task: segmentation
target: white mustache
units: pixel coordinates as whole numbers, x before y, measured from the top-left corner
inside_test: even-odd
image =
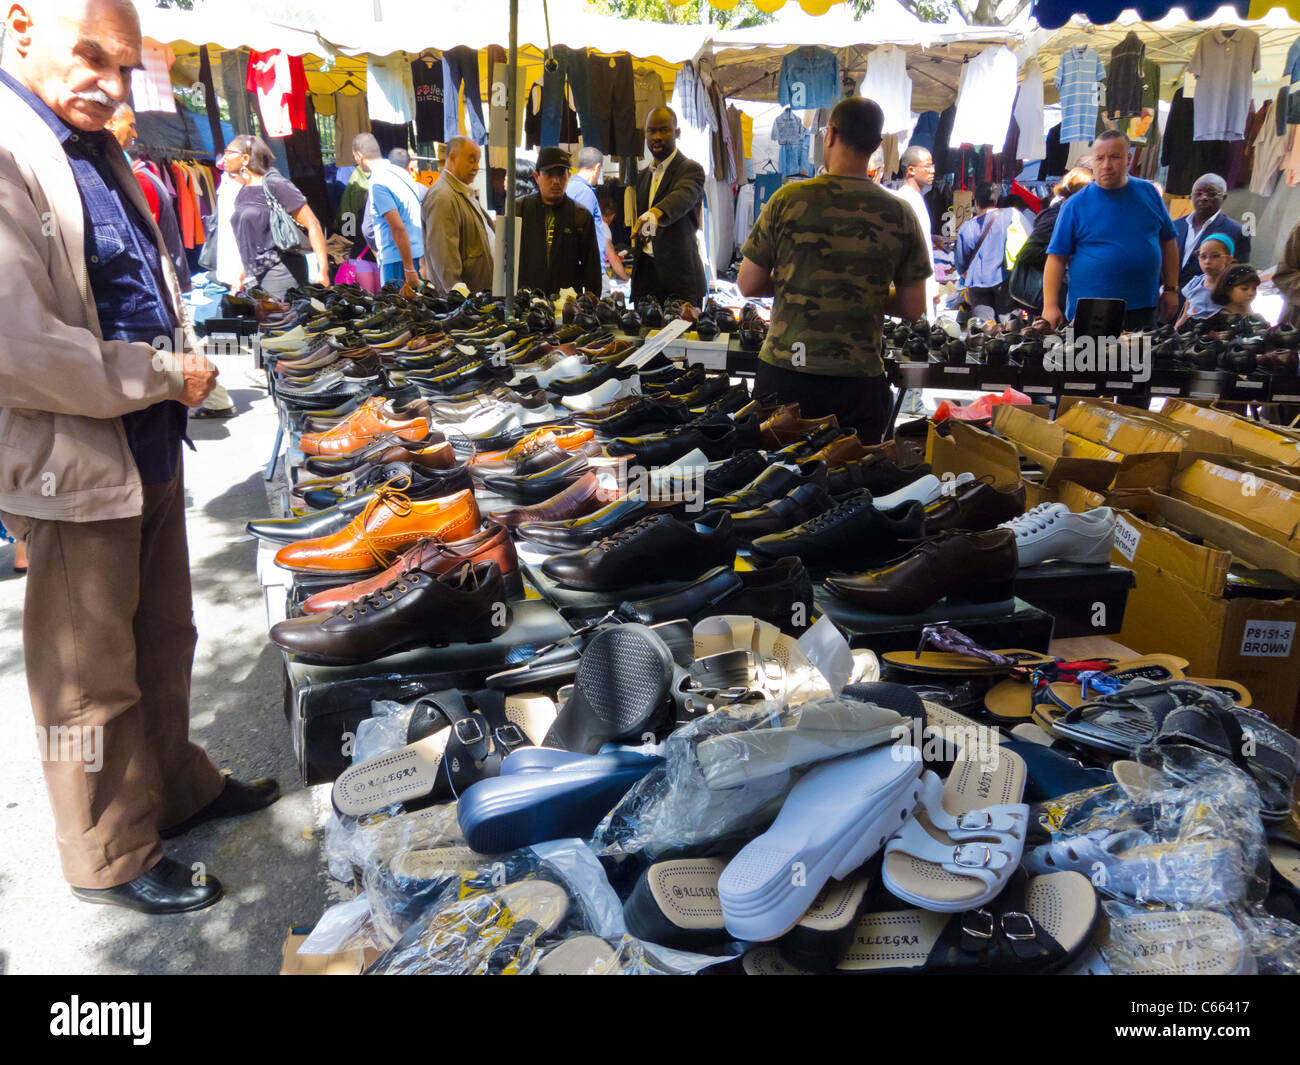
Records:
[[[119,102],[114,100],[101,90],[94,90],[86,92],[77,92],[73,94],[76,99],[87,102],[95,103],[105,107],[110,106],[114,106]]]

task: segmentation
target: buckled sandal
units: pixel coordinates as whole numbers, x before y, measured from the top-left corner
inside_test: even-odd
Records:
[[[1054,973],[1069,965],[1086,950],[1100,913],[1096,894],[1087,878],[1072,871],[1030,878],[1018,869],[1008,880],[998,897],[980,908],[949,914],[916,910],[875,911],[870,905],[857,924],[852,942],[836,968],[836,973],[865,975],[932,974],[1040,975]],[[888,906],[888,900],[879,895],[873,901]]]
[[[1029,826],[1029,806],[1022,802],[1027,776],[1026,764],[1018,755],[997,745],[987,751],[961,750],[945,782],[928,770],[922,779],[917,811],[886,845],[881,882],[895,896],[927,910],[951,913],[980,908],[1000,893],[1019,864]]]
[[[331,795],[335,810],[341,817],[362,817],[400,803],[410,809],[455,799],[471,783],[498,774],[502,759],[513,750],[534,744],[527,727],[535,736],[554,718],[546,713],[549,700],[507,700],[503,693],[487,690],[473,694],[475,709],[470,710],[462,693],[454,689],[435,693],[416,701],[408,728],[406,746],[350,767],[337,777]]]

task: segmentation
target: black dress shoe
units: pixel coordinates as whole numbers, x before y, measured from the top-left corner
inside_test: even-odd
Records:
[[[861,490],[846,497],[832,509],[786,532],[757,538],[750,549],[761,558],[776,559],[791,556],[800,558],[808,568],[861,570],[883,565],[909,551],[921,541],[923,534],[924,509],[918,501],[912,501],[885,513],[876,509],[868,492]]]
[[[653,598],[621,603],[617,613],[622,617],[642,624],[651,625],[661,622],[682,619],[695,623],[703,618],[730,612],[721,608],[722,603],[743,589],[742,579],[731,566],[724,565],[713,568],[683,589]]]
[[[828,473],[829,487],[832,494],[843,495],[856,489],[867,489],[874,497],[888,495],[929,474],[931,470],[929,463],[918,463],[904,467],[899,467],[880,454],[874,454],[860,460],[854,460],[830,469]]]
[[[488,642],[504,631],[500,608],[508,599],[499,565],[492,559],[478,564],[468,562],[439,576],[414,567],[375,593],[328,613],[280,620],[269,632],[272,642],[310,664],[351,664],[371,661],[411,648],[451,644]]]
[[[151,915],[175,914],[203,909],[219,901],[223,894],[222,884],[213,876],[203,876],[199,885],[194,883],[195,875],[191,867],[164,857],[147,872],[124,884],[104,889],[70,888],[74,896],[86,902],[120,907]]]
[[[799,634],[814,622],[813,587],[810,575],[801,560],[796,557],[785,557],[770,565],[756,565],[754,569],[738,572],[742,587],[721,603],[719,613],[753,616],[775,624],[788,634]]]
[[[245,783],[227,775],[222,792],[211,802],[183,821],[159,831],[160,838],[165,840],[174,838],[210,821],[241,816],[263,809],[277,801],[281,793],[278,783],[273,778],[264,778]]]
[[[484,487],[517,503],[540,503],[563,491],[587,472],[588,464],[586,455],[575,455],[559,464],[535,473],[519,475],[505,474],[485,477],[483,481]]]
[[[821,450],[840,437],[841,433],[834,425],[828,424],[811,432],[803,439],[770,453],[770,457],[775,461],[786,462],[801,461]]]
[[[638,494],[619,498],[588,515],[568,520],[543,522],[528,522],[520,524],[516,530],[521,537],[539,545],[567,551],[587,546],[643,517],[646,510],[646,503]]]
[[[780,463],[765,466],[753,480],[740,489],[729,494],[708,500],[707,505],[734,512],[752,511],[774,500],[782,498],[802,484],[812,482],[825,485],[827,480],[826,466],[819,460],[813,460],[796,465]]]
[[[836,501],[825,486],[817,483],[810,482],[798,486],[787,495],[753,510],[733,513],[733,523],[739,540],[749,542],[761,536],[779,533],[810,520],[831,509]]]
[[[663,513],[650,515],[582,550],[553,556],[542,563],[542,571],[564,586],[589,591],[611,590],[659,582],[695,580],[701,572],[733,562],[737,544],[729,515],[721,511],[707,511],[690,521],[682,521]]]
[[[736,452],[732,457],[718,466],[706,472],[704,482],[704,496],[706,500],[721,497],[742,488],[753,480],[767,468],[768,462],[757,449],[745,449]]]
[[[709,460],[723,459],[734,453],[737,441],[737,430],[730,422],[722,424],[697,424],[678,427],[664,432],[637,437],[622,437],[613,439],[608,446],[609,455],[629,455],[642,467],[651,468],[668,465],[696,449],[701,450]]]
[[[592,429],[603,437],[635,436],[663,431],[683,424],[689,419],[689,412],[685,406],[674,400],[658,400],[642,396],[625,408],[603,419],[586,422]]]

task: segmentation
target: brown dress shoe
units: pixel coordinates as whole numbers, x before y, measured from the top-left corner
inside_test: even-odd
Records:
[[[275,564],[299,572],[359,578],[386,568],[404,551],[422,539],[434,537],[449,541],[465,539],[479,529],[480,516],[473,493],[467,489],[446,497],[424,501],[413,501],[405,493],[383,485],[361,513],[343,529],[332,535],[287,544],[276,553]]]
[[[775,450],[802,439],[815,430],[824,426],[829,426],[839,429],[838,418],[834,414],[824,418],[805,419],[801,416],[798,404],[791,407],[779,408],[776,413],[762,423],[759,447],[769,450]]]
[[[986,532],[947,532],[925,542],[900,559],[881,569],[850,576],[827,578],[826,587],[836,595],[854,602],[870,611],[885,614],[916,614],[933,606],[946,596],[956,596],[971,602],[998,602],[1012,598],[1018,563],[1014,532],[1009,529],[996,529]]]
[[[588,515],[611,501],[602,497],[597,476],[594,472],[588,472],[563,491],[539,504],[488,513],[490,519],[510,528],[515,528],[526,522],[563,521]]]
[[[926,510],[924,530],[927,537],[951,530],[982,531],[988,530],[1025,513],[1025,490],[1022,484],[1006,488],[998,488],[986,477],[958,488],[955,494],[932,505]]]
[[[823,460],[830,469],[841,466],[851,461],[859,460],[874,454],[884,455],[888,460],[897,464],[898,460],[897,446],[893,440],[874,445],[864,445],[857,436],[855,430],[836,439],[815,454],[810,458]]]
[[[316,593],[303,602],[301,610],[307,614],[325,613],[376,592],[411,569],[420,569],[432,574],[443,574],[466,562],[496,561],[500,568],[509,593],[522,596],[523,592],[515,546],[507,530],[502,525],[490,524],[479,532],[465,539],[449,542],[436,537],[422,540],[402,555],[389,568],[374,576],[350,584]]]

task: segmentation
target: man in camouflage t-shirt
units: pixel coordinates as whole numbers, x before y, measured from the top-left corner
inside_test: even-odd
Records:
[[[754,392],[775,392],[783,402],[800,402],[803,417],[838,416],[842,429],[856,428],[865,443],[879,442],[888,416],[891,398],[881,358],[884,314],[915,320],[924,314],[925,280],[931,273],[925,237],[909,205],[868,179],[868,161],[881,142],[882,112],[876,102],[860,98],[841,101],[833,110],[825,136],[825,175],[781,187],[767,202],[745,245],[737,284],[744,296],[774,296],[770,327],[760,357]]]

